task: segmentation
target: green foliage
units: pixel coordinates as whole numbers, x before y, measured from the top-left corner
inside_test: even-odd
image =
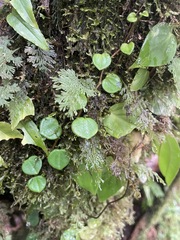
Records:
[[[135,12],[131,12],[127,17],[127,21],[133,23],[137,21],[138,20],[137,16]]]
[[[109,93],[115,93],[121,90],[122,86],[122,84],[121,80],[118,75],[117,75],[113,73],[109,73],[102,82],[102,86],[105,91]]]
[[[33,155],[23,162],[22,166],[22,170],[25,174],[30,175],[37,175],[41,169],[42,165],[42,161],[38,156],[34,155]]]
[[[8,106],[8,109],[10,113],[11,127],[13,129],[15,129],[21,120],[26,119],[24,118],[30,115],[34,115],[35,111],[34,106],[32,100],[28,97],[22,92],[21,93],[15,94],[13,99],[10,102]]]
[[[48,156],[48,163],[54,168],[58,170],[62,170],[63,169],[68,165],[70,160],[69,155],[66,149],[54,149],[56,150],[51,151],[49,155]]]
[[[48,139],[52,140],[56,139],[60,137],[62,133],[62,129],[61,126],[55,118],[51,117],[45,117],[47,118],[43,118],[40,124],[40,134],[44,137]]]
[[[116,138],[119,138],[128,134],[135,128],[135,125],[131,123],[126,115],[126,111],[124,109],[124,104],[122,103],[118,103],[110,107],[109,111],[110,113],[104,117],[103,123],[106,130],[110,135]]]
[[[13,9],[11,13],[7,16],[7,21],[12,28],[14,28],[15,31],[26,39],[33,43],[37,46],[41,48],[46,51],[50,49],[49,48],[47,43],[44,37],[39,28],[33,13],[32,4],[30,0],[27,0],[26,3],[22,0],[12,0],[10,2],[13,7]]]
[[[134,42],[129,42],[128,44],[126,43],[122,43],[121,47],[120,45],[120,50],[124,53],[128,55],[131,55],[132,51],[133,53],[134,47]]]
[[[24,51],[28,56],[27,61],[31,63],[33,67],[38,69],[43,72],[50,72],[56,62],[54,59],[55,59],[57,55],[54,50],[52,45],[50,43],[49,46],[49,50],[47,51],[41,49],[36,47],[35,45],[31,44],[32,45],[28,44],[30,45],[26,46]]]
[[[18,124],[17,128],[22,130],[24,134],[22,142],[22,145],[29,144],[31,144],[40,147],[48,156],[48,151],[46,146],[44,142],[36,125],[33,121],[27,118],[28,119],[26,119],[22,121]]]
[[[172,62],[169,66],[169,71],[173,74],[173,78],[175,83],[175,85],[180,95],[180,67],[179,69],[180,63],[180,58],[176,57],[172,60]]]
[[[131,69],[135,68],[150,67],[155,67],[165,65],[169,63],[170,63],[175,55],[177,47],[177,42],[175,37],[173,33],[172,32],[172,27],[168,25],[170,24],[164,23],[159,23],[152,28],[146,38],[142,46],[140,51],[139,56],[135,62],[130,68]]]
[[[12,85],[9,81],[5,81],[5,80],[1,83],[3,83],[1,87],[0,85],[0,106],[5,107],[3,106],[7,106],[9,105],[9,101],[13,99],[16,93],[20,91],[20,89],[16,83],[12,83]]]
[[[100,54],[97,53],[92,56],[92,60],[94,65],[95,65],[98,70],[102,70],[108,67],[111,63],[111,57],[108,53],[104,52],[106,53]]]
[[[7,140],[11,139],[20,138],[20,139],[22,138],[22,134],[17,130],[13,130],[11,129],[11,125],[9,123],[5,122],[0,122],[0,141],[3,140]]]
[[[165,179],[167,184],[170,185],[176,176],[180,168],[180,148],[176,140],[173,136],[167,135],[163,143],[161,144],[158,155],[159,157],[159,165],[161,173],[164,175]]]
[[[85,80],[78,78],[73,70],[66,70],[62,69],[59,73],[58,71],[58,77],[54,77],[52,78],[54,85],[53,83],[53,88],[57,91],[56,93],[55,100],[59,105],[59,109],[63,111],[68,111],[64,114],[71,118],[75,115],[77,115],[77,110],[84,109],[82,110],[86,111],[87,97],[90,97],[95,96],[96,92],[95,91],[95,83],[89,78]]]
[[[28,188],[32,191],[38,193],[42,192],[44,189],[46,185],[46,178],[42,176],[37,176],[35,177],[34,177],[30,179],[29,180],[27,184]]]
[[[9,47],[12,45],[13,41],[8,39],[8,37],[7,36],[3,36],[1,37],[0,38],[0,77],[3,79],[10,79],[12,78],[16,68],[20,67],[22,65],[22,61],[21,57],[14,56],[14,53],[18,50],[11,50]]]
[[[138,70],[131,84],[130,89],[132,91],[134,91],[141,90],[147,82],[149,78],[149,71],[146,69],[141,68],[139,69]]]
[[[72,126],[71,126],[73,133],[82,138],[89,139],[95,135],[98,131],[98,126],[96,122],[91,118],[87,118],[79,117],[77,118],[72,122]]]

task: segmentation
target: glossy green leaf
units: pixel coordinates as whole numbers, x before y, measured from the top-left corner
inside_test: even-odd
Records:
[[[106,169],[103,173],[101,178],[102,178],[103,181],[101,183],[100,189],[98,189],[97,195],[100,202],[101,200],[101,202],[106,200],[110,197],[116,194],[119,189],[124,185],[124,182],[115,176],[114,176],[110,170]]]
[[[43,119],[42,120],[40,124],[40,134],[46,138],[52,140],[56,139],[60,137],[62,133],[62,129],[58,122],[55,118],[51,117],[47,117]]]
[[[106,52],[102,54],[94,54],[92,58],[93,63],[96,67],[98,70],[102,70],[108,67],[111,63],[111,56],[107,53]]]
[[[54,168],[58,170],[61,170],[66,167],[69,163],[70,159],[68,153],[65,149],[56,149],[51,152],[50,153],[48,156],[48,163]]]
[[[159,157],[159,167],[161,172],[164,176],[167,184],[170,185],[173,181],[177,174],[180,168],[180,148],[176,140],[173,136],[169,135],[167,135],[164,142],[161,144],[158,155]]]
[[[33,121],[29,119],[25,119],[18,124],[18,128],[22,130],[24,133],[24,137],[22,141],[22,145],[29,144],[31,144],[40,147],[48,156],[48,151],[44,142],[36,125]]]
[[[11,0],[10,3],[16,10],[23,20],[32,26],[32,27],[37,28],[38,28],[38,25],[34,16],[32,5],[31,1],[29,0]]]
[[[102,86],[105,91],[109,93],[115,93],[121,90],[122,86],[122,83],[118,75],[117,75],[113,73],[109,73],[111,74],[107,74],[106,78],[102,81]]]
[[[90,192],[92,193],[90,194],[96,195],[98,188],[98,184],[97,184],[99,176],[99,173],[94,171],[89,171],[84,168],[83,170],[83,168],[79,170],[77,175],[76,175],[75,179],[78,185],[83,188]]]
[[[32,191],[38,193],[42,192],[46,186],[46,178],[42,176],[38,176],[34,177],[30,179],[29,180],[27,184],[28,188]]]
[[[129,122],[129,121],[126,115],[126,112],[123,107],[123,103],[119,103],[112,106],[109,111],[110,113],[104,117],[103,123],[107,133],[116,138],[119,138],[128,134],[135,128],[135,125]]]
[[[139,56],[136,61],[130,68],[130,69],[143,67],[155,67],[164,65],[168,64],[172,60],[175,55],[177,47],[177,42],[175,37],[173,33],[172,32],[172,28],[169,24],[165,23],[159,23],[152,28],[148,34],[141,48]]]
[[[16,10],[12,10],[12,13],[8,14],[7,19],[8,24],[19,34],[26,39],[42,49],[47,51],[48,49],[49,51],[49,47],[44,37],[39,28],[35,28],[33,27],[22,19],[20,15],[18,14]]]
[[[133,52],[134,48],[134,42],[131,42],[127,43],[122,43],[121,47],[120,48],[121,51],[125,54],[129,55]]]
[[[23,162],[22,166],[22,170],[25,174],[30,175],[37,175],[40,171],[42,166],[42,162],[41,158],[37,157],[39,156],[33,155]]]
[[[8,108],[10,113],[11,127],[13,129],[15,129],[20,121],[24,119],[26,117],[30,115],[34,115],[35,109],[34,111],[34,106],[31,99],[25,95],[19,95],[21,96],[17,96],[11,101],[10,102]]]
[[[134,78],[132,84],[131,82],[130,90],[133,91],[137,91],[143,88],[144,86],[147,82],[149,78],[149,71],[147,69],[143,69],[142,68],[138,69],[138,70]]]
[[[11,125],[8,123],[4,122],[0,122],[0,141],[2,140],[6,140],[18,138],[22,139],[23,137],[21,133],[17,130],[13,130],[11,129]]]
[[[91,118],[87,118],[79,117],[77,118],[73,121],[71,126],[73,133],[82,138],[89,139],[94,136],[97,132],[98,130],[98,126],[96,122]]]
[[[137,16],[135,12],[131,12],[128,16],[127,19],[128,21],[133,23],[137,21]]]

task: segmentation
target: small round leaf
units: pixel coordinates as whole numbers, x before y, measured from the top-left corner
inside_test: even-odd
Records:
[[[40,124],[40,131],[41,135],[50,140],[53,140],[59,138],[62,133],[62,129],[58,122],[55,118],[51,117],[47,117],[43,119],[42,120]]]
[[[134,42],[129,42],[131,43],[126,44],[128,43],[122,43],[121,47],[120,48],[121,51],[125,54],[129,55],[133,52],[134,48]]]
[[[137,16],[135,12],[132,12],[128,15],[127,20],[130,22],[136,22],[137,20]]]
[[[37,176],[35,177],[34,177],[30,179],[29,180],[27,186],[28,184],[28,187],[31,191],[39,193],[43,191],[46,185],[46,178],[42,176]]]
[[[94,136],[97,132],[98,130],[98,126],[96,122],[92,119],[91,118],[87,118],[79,117],[80,118],[76,118],[72,123],[71,127],[73,132],[78,136],[82,138],[89,139]]]
[[[42,161],[39,157],[34,155],[34,156],[29,157],[28,159],[23,162],[22,166],[22,170],[25,174],[30,175],[34,175],[38,174],[41,169],[42,165]]]
[[[99,71],[100,70],[107,68],[111,63],[111,56],[107,53],[106,52],[102,54],[94,54],[92,58],[93,63],[96,67]]]
[[[121,80],[120,79],[118,75],[111,73],[112,74],[108,74],[104,80],[102,82],[102,86],[105,91],[109,93],[115,93],[121,90],[122,86]]]
[[[64,149],[56,149],[51,152],[50,153],[48,157],[48,163],[54,168],[58,170],[61,170],[67,166],[70,160],[69,157],[68,152]]]

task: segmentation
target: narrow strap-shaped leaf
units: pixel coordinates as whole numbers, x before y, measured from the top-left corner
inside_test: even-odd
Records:
[[[13,10],[7,17],[7,21],[8,23],[16,32],[29,41],[33,43],[37,46],[44,50],[48,50],[49,48],[47,43],[44,37],[39,28],[34,28],[29,24],[23,20],[19,14],[18,14],[16,10]]]
[[[38,29],[38,25],[35,18],[33,11],[32,4],[30,0],[11,0],[10,2],[11,4],[16,10],[23,20],[29,24],[33,27]]]

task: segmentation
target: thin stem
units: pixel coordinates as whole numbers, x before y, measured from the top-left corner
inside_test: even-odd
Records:
[[[99,81],[96,87],[97,90],[102,83],[102,79],[104,72],[104,70],[102,70],[100,76]]]

